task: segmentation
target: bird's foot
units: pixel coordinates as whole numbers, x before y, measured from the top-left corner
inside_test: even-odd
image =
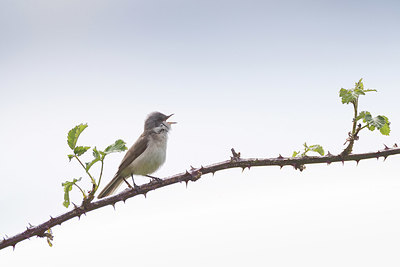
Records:
[[[133,180],[133,188],[128,181],[124,178],[123,179],[124,181],[130,189],[135,189],[139,187]]]
[[[163,179],[156,177],[148,175],[144,175],[149,178],[150,178],[154,181],[161,182],[163,181]]]

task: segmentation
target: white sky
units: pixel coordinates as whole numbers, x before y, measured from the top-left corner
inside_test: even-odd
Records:
[[[0,146],[1,185],[0,190],[0,236],[18,234],[30,223],[35,225],[64,212],[62,182],[85,175],[77,164],[68,162],[66,136],[69,129],[82,122],[89,124],[78,143],[103,148],[120,138],[131,145],[141,133],[145,116],[153,110],[175,114],[176,125],[171,133],[166,164],[155,175],[162,178],[195,167],[229,159],[232,146],[244,157],[264,157],[289,156],[304,143],[321,145],[332,153],[340,153],[351,124],[352,108],[339,103],[338,92],[341,87],[350,88],[358,78],[364,78],[365,86],[379,91],[361,98],[360,109],[387,115],[392,122],[392,132],[389,138],[365,131],[356,145],[355,152],[370,152],[399,142],[400,118],[398,83],[400,55],[400,7],[398,1],[278,1],[89,1],[2,1],[0,5]],[[214,177],[207,175],[195,183],[175,185],[131,199],[127,203],[98,210],[54,228],[54,246],[49,248],[45,240],[36,238],[18,244],[14,253],[10,247],[0,251],[1,266],[59,266],[84,265],[105,266],[122,264],[145,266],[399,266],[400,232],[400,204],[399,156],[383,160],[371,160],[355,163],[310,166],[302,173],[289,168],[268,167],[218,172]],[[112,154],[106,160],[104,182],[109,182],[124,154]],[[71,198],[79,204],[79,196],[76,191]]]

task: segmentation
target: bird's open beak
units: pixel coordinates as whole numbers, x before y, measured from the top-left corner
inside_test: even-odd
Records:
[[[175,124],[178,122],[174,122],[166,121],[167,123],[171,125],[171,124]],[[170,114],[172,115],[167,116],[166,120],[167,120],[173,115],[175,114]]]

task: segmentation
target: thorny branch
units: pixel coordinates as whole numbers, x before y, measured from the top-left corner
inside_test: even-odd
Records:
[[[320,157],[314,156],[307,156],[298,158],[288,157],[283,157],[280,155],[276,158],[240,158],[240,154],[233,149],[231,150],[233,155],[229,160],[197,168],[192,168],[188,171],[165,178],[162,182],[154,181],[131,189],[127,189],[118,194],[93,202],[85,202],[80,206],[74,205],[74,209],[56,217],[50,217],[48,221],[36,226],[30,224],[25,231],[14,236],[4,238],[0,243],[0,249],[11,246],[15,248],[16,244],[31,237],[48,237],[48,230],[57,225],[61,225],[64,222],[76,217],[80,218],[81,215],[93,210],[109,205],[112,205],[115,209],[115,204],[120,201],[124,202],[129,198],[139,195],[145,195],[150,191],[176,183],[194,181],[198,180],[202,175],[232,168],[240,168],[244,169],[256,166],[288,166],[292,166],[300,171],[304,170],[306,164],[313,164],[338,162],[353,161],[359,162],[360,160],[383,157],[385,159],[391,155],[400,154],[400,148],[395,144],[393,148],[389,148],[385,144],[385,148],[376,152],[344,155],[343,154],[333,155],[329,153],[325,156]]]

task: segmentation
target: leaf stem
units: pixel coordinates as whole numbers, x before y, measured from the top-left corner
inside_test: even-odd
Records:
[[[88,171],[87,171],[85,167],[78,157],[79,156],[74,155],[74,156],[78,161],[80,164],[85,170],[88,175],[92,181],[92,182],[95,186],[96,182],[95,180],[91,175]]]
[[[101,168],[98,182],[96,187],[96,191],[99,186],[101,181],[101,180],[103,172],[104,162],[104,157],[101,161]]]
[[[75,183],[72,185],[75,185],[82,193],[85,199],[87,197],[85,193],[80,186]]]

